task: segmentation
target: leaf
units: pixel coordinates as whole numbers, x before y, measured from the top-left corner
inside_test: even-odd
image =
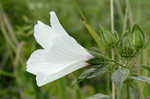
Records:
[[[100,57],[95,57],[91,59],[88,61],[87,62],[93,65],[105,65],[104,60],[104,58],[99,56]]]
[[[115,71],[112,75],[112,81],[117,85],[119,85],[124,82],[127,78],[129,74],[129,70],[124,68],[119,68],[119,69]]]
[[[81,74],[79,77],[79,79],[85,79],[89,76],[91,76],[89,75],[93,73],[97,70],[95,68],[91,68],[87,70],[82,73]]]
[[[97,68],[95,72],[94,72],[90,75],[86,78],[88,79],[94,78],[100,76],[109,71],[109,68],[106,66],[102,68]]]
[[[100,51],[97,47],[93,47],[89,48],[89,50],[94,52],[101,53],[101,49]]]
[[[150,84],[150,77],[140,76],[131,76],[133,77],[129,77],[132,79],[145,82]]]
[[[92,96],[85,98],[88,99],[110,99],[110,96],[99,93],[97,94],[96,94]]]
[[[79,80],[88,79],[94,78],[98,76],[100,76],[109,71],[109,69],[106,65],[105,67],[99,68],[91,68],[85,71],[79,76]]]

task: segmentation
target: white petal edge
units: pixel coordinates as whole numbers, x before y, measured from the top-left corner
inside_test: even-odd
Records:
[[[65,76],[70,73],[75,71],[81,68],[83,68],[83,67],[88,65],[89,64],[85,62],[82,62],[75,64],[67,67],[57,73],[52,74],[50,75],[46,75],[42,73],[38,73],[36,77],[37,85],[40,87],[46,84],[54,81],[60,78]]]
[[[60,23],[57,16],[56,15],[54,11],[51,11],[50,14],[50,18],[51,28],[50,26],[45,24],[40,21],[38,21],[36,25],[34,27],[34,36],[37,42],[44,48],[50,48],[53,42],[55,42],[52,40],[59,36],[66,35],[64,36],[68,36],[67,32],[65,30],[61,24]]]
[[[56,39],[54,38],[58,36],[56,35],[58,34],[54,33],[53,29],[49,26],[45,24],[40,21],[38,21],[38,22],[34,27],[34,36],[37,42],[44,48],[50,48],[51,47],[53,42],[52,43],[53,39]]]
[[[51,26],[56,33],[60,35],[62,34],[63,35],[69,35],[67,33],[59,21],[59,20],[55,12],[53,11],[51,11],[50,14],[50,20]]]

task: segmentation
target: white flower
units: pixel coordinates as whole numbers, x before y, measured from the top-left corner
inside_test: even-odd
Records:
[[[36,75],[37,85],[40,86],[41,86],[48,83],[58,79],[70,73],[87,65],[89,64],[85,62],[93,57],[91,54],[90,54],[80,45],[78,43],[75,39],[68,35],[67,33],[61,25],[55,13],[56,12],[50,12],[50,17],[51,27],[39,21],[38,22],[35,26],[34,29],[34,36],[36,40],[43,48],[44,49],[35,50],[37,51],[33,52],[27,62],[27,71],[35,75]]]

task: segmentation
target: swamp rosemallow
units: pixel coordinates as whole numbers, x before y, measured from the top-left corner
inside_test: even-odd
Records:
[[[88,53],[86,49],[85,49],[73,38],[66,32],[60,23],[54,11],[50,12],[50,20],[51,26],[49,26],[39,21],[38,22],[35,26],[34,29],[34,36],[37,42],[41,45],[43,49],[41,49],[34,51],[27,61],[27,71],[35,75],[36,75],[36,77],[37,85],[40,86],[44,85],[60,78],[72,72],[88,65],[88,64],[86,61],[94,57],[89,53]]]

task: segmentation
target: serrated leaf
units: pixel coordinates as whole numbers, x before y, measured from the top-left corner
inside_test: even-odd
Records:
[[[85,98],[88,99],[110,99],[110,96],[99,93],[97,94],[96,94],[92,96]]]
[[[133,77],[129,77],[132,79],[145,82],[150,84],[150,77],[140,76],[131,76]]]
[[[119,85],[123,83],[127,78],[129,74],[129,70],[124,68],[119,68],[119,69],[115,71],[112,75],[112,81],[117,85]]]

